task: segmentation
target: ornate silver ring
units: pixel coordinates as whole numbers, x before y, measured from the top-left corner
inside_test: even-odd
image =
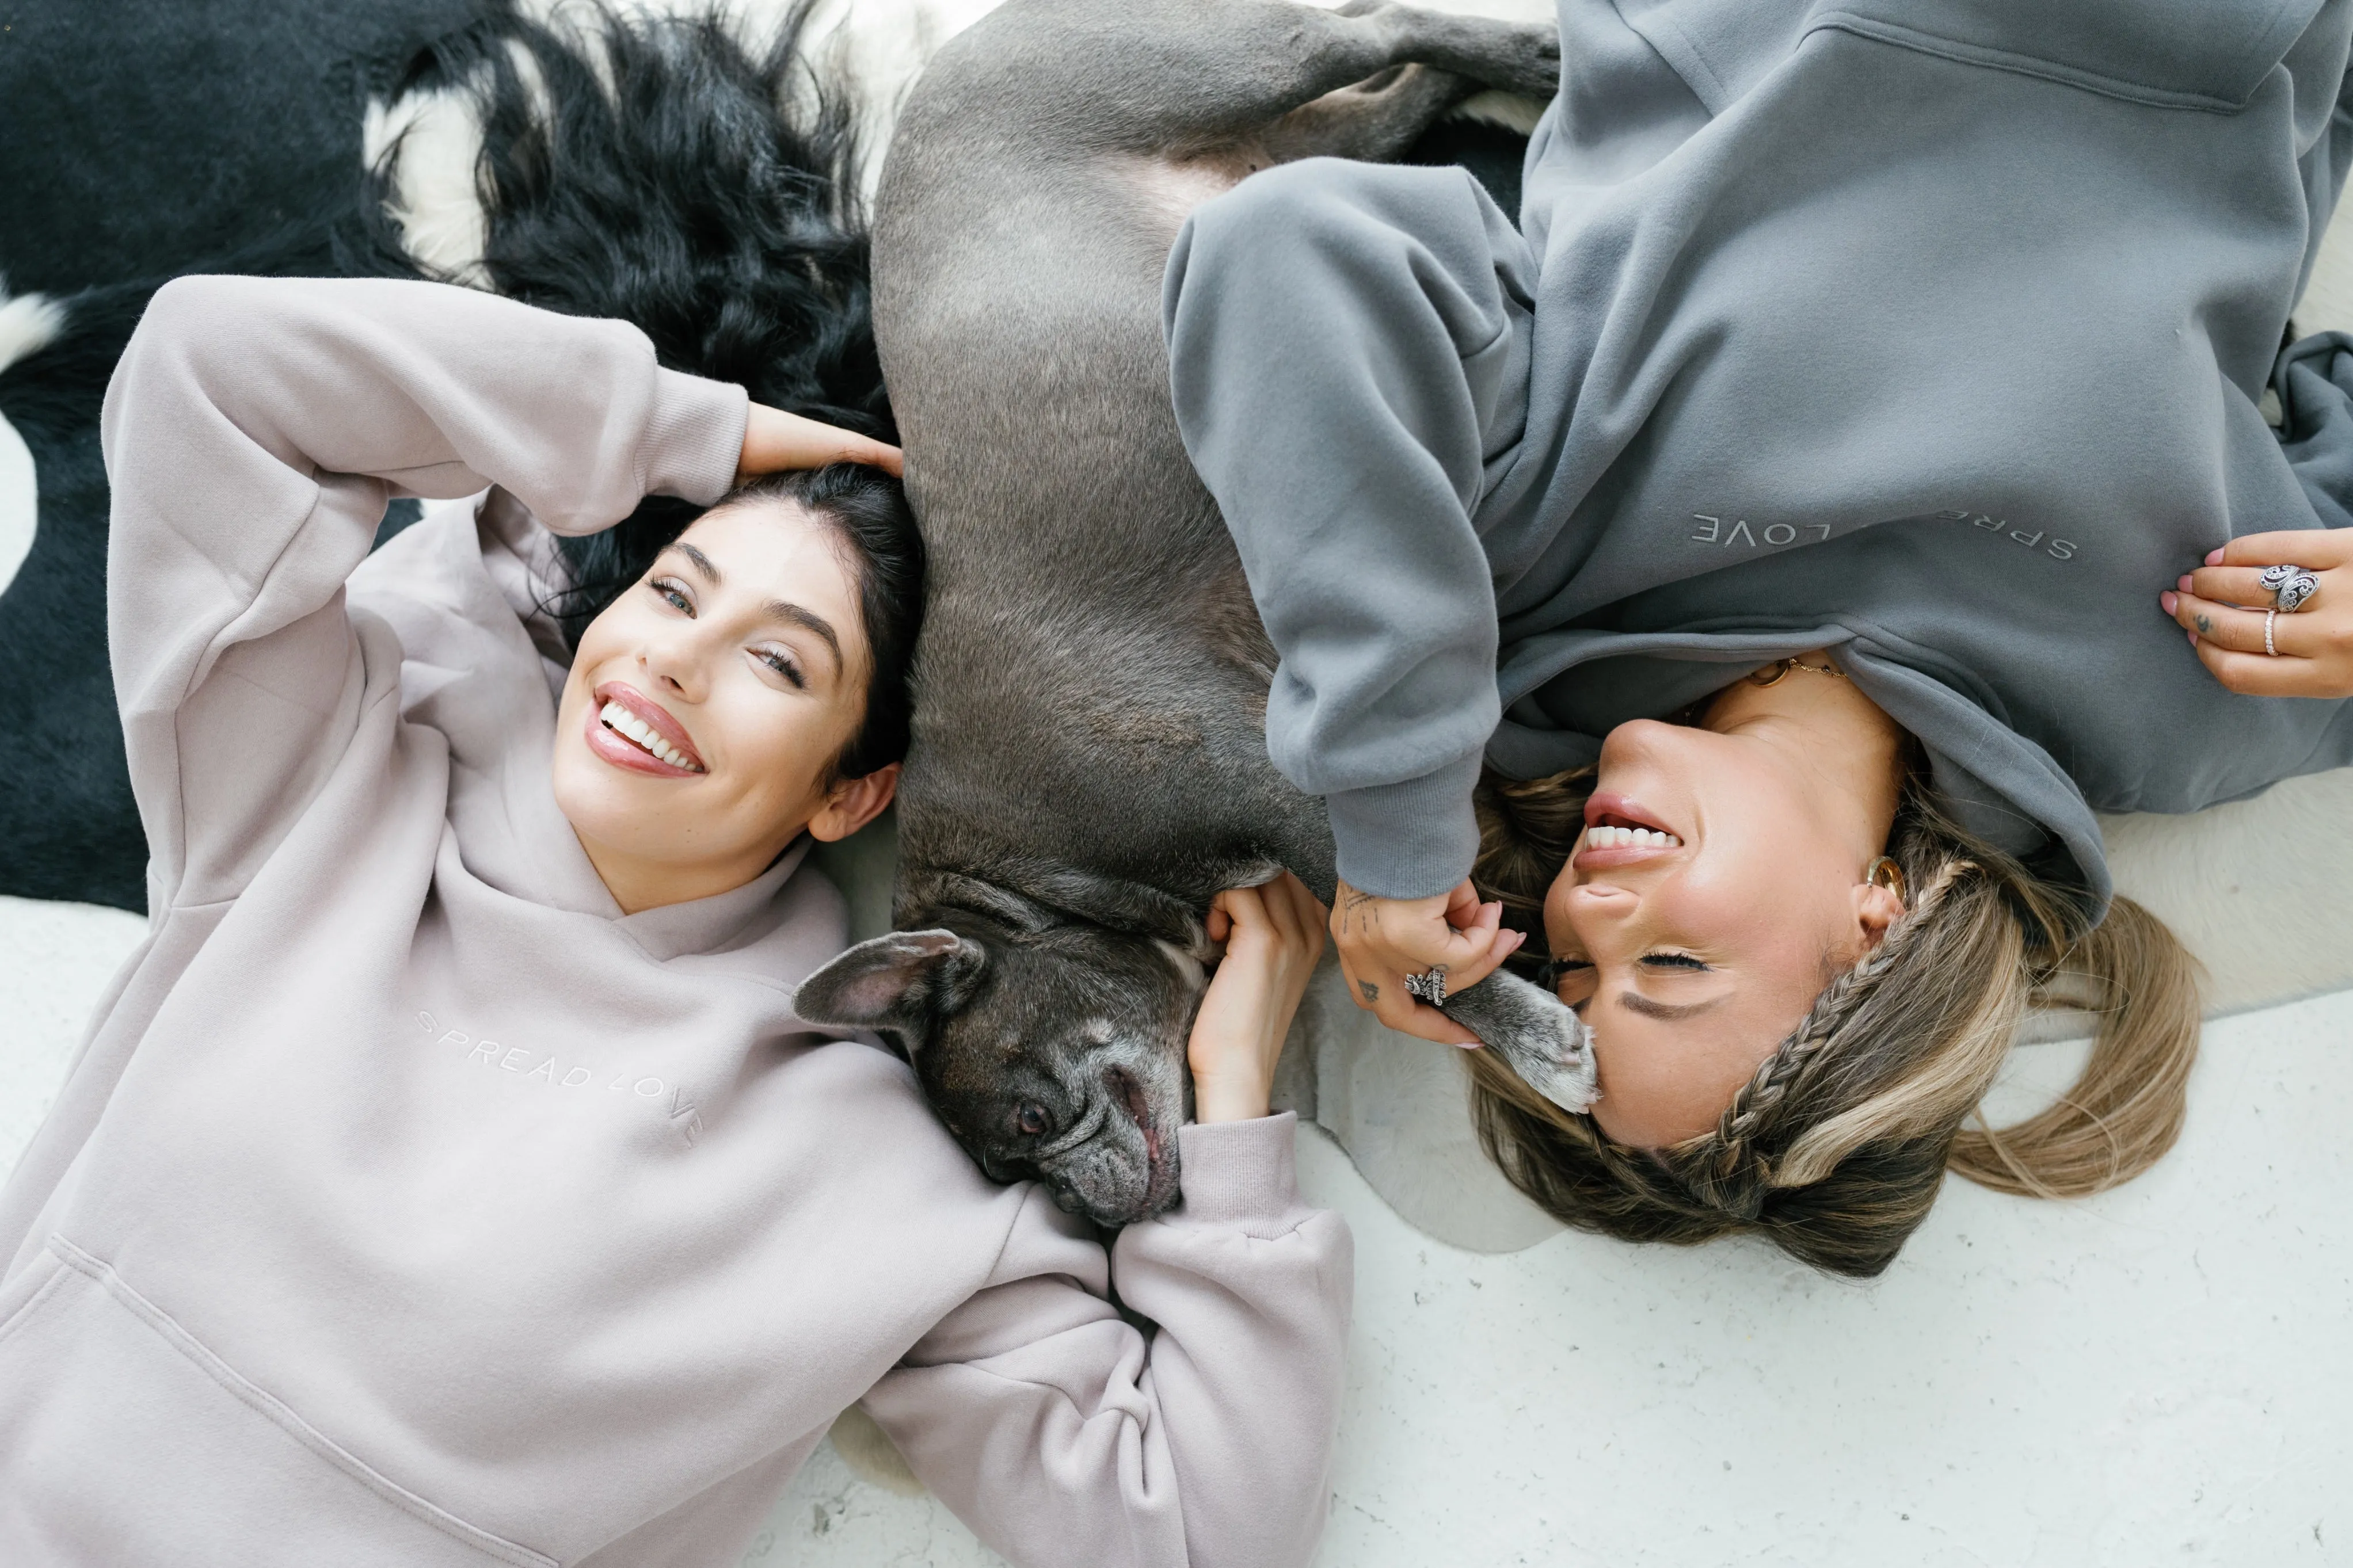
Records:
[[[1442,1006],[1447,997],[1446,971],[1443,966],[1435,966],[1422,973],[1406,975],[1404,984],[1409,994],[1433,1006]]]
[[[2259,580],[2273,596],[2274,609],[2281,614],[2294,614],[2316,593],[2319,586],[2319,577],[2308,569],[2292,564],[2284,563],[2264,569]]]

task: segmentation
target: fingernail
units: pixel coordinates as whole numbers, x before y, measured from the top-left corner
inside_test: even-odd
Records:
[[[2193,586],[2191,575],[2185,574],[2179,578],[2177,584],[2177,588],[2181,591],[2187,592],[2191,590]]]
[[[2188,642],[2193,648],[2197,647],[2199,639],[2196,632],[2189,631],[2186,633]]]
[[[2178,601],[2176,593],[2168,591],[2160,594],[2160,603],[2165,614],[2168,616],[2176,615]]]
[[[1482,1048],[1484,1043],[1474,1038],[1469,1041],[1461,1042],[1455,1042],[1455,1048],[1462,1050],[1472,1050]]]
[[[2204,564],[2211,566],[2219,565],[2222,562],[2224,551],[2220,548],[2208,553],[2204,559]]]

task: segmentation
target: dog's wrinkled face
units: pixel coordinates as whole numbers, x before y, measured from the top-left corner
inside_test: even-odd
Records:
[[[895,1038],[906,1051],[932,1106],[954,1136],[994,1180],[1036,1178],[1047,1184],[1062,1207],[1108,1226],[1139,1222],[1170,1206],[1178,1195],[1177,1133],[1188,1109],[1187,1032],[1205,982],[1199,964],[1171,945],[1074,922],[1018,932],[989,919],[956,913],[943,929],[892,932],[855,946],[809,977],[799,990],[795,1009],[809,1023],[869,1028]]]

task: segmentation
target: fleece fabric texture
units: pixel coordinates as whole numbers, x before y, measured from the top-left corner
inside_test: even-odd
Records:
[[[1271,755],[1287,778],[1328,800],[1345,879],[1378,895],[1430,896],[1466,876],[1478,840],[1469,795],[1482,760],[1521,778],[1588,763],[1616,723],[1672,713],[1756,666],[1819,647],[1921,742],[1965,825],[2105,902],[2110,886],[2093,811],[2189,811],[2353,759],[2345,704],[2232,696],[2208,676],[2157,596],[2213,548],[2243,532],[2337,525],[2353,493],[2353,347],[2333,336],[2280,356],[2284,330],[2353,154],[2353,122],[2341,107],[2353,7],[2335,0],[1560,0],[1564,82],[1529,146],[1518,228],[1461,172],[1312,161],[1261,173],[1196,213],[1171,253],[1164,304],[1176,406],[1187,447],[1230,526],[1281,664],[1267,714]],[[2276,370],[2288,427],[2267,426],[2258,401]]]
[[[115,983],[58,1101],[0,1201],[0,1562],[29,1564],[677,1564],[728,1563],[839,1412],[860,1399],[928,1483],[995,1548],[1022,1564],[1301,1563],[1323,1521],[1351,1279],[1345,1226],[1296,1198],[1288,1116],[1182,1131],[1187,1203],[1104,1244],[1034,1185],[992,1185],[944,1133],[895,1057],[799,1022],[794,985],[846,944],[842,899],[795,850],[751,885],[697,902],[622,916],[554,802],[548,767],[554,713],[528,513],[564,531],[608,526],[651,490],[709,502],[729,485],[746,416],[744,391],[659,370],[641,333],[467,291],[405,282],[192,279],[159,291],[111,387],[104,421],[115,499],[109,586],[115,678],[153,860],[150,938]],[[439,510],[354,576],[391,491],[452,499],[496,485],[515,501]]]

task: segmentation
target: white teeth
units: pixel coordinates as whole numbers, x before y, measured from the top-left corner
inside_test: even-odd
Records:
[[[641,719],[617,702],[608,700],[599,711],[600,721],[636,742],[659,760],[691,772],[703,771]]]
[[[1586,837],[1587,847],[1596,848],[1609,848],[1626,847],[1669,848],[1681,847],[1683,842],[1677,836],[1652,829],[1598,826],[1588,829]]]

